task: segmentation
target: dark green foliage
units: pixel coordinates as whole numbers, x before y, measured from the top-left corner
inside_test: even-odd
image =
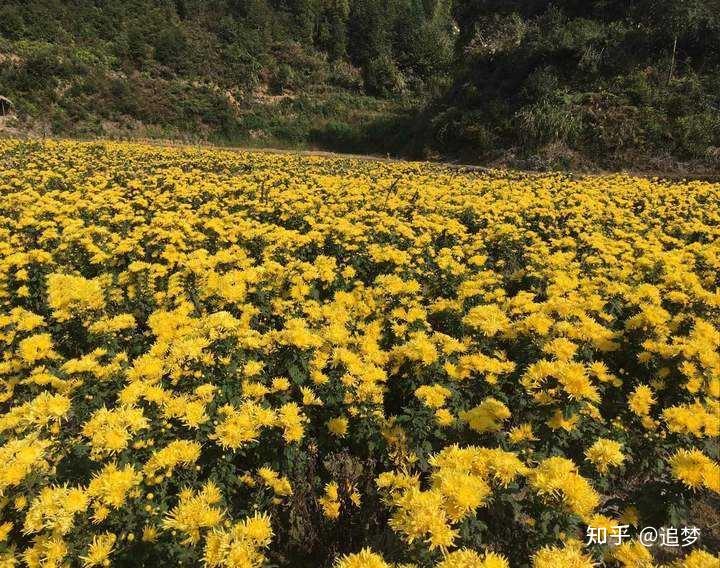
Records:
[[[338,132],[356,132],[352,148],[369,152],[364,128],[377,120],[386,121],[408,106],[405,101],[417,101],[430,92],[425,86],[434,85],[431,74],[448,73],[449,52],[434,58],[439,33],[445,33],[444,45],[452,45],[451,13],[417,11],[417,0],[364,0],[360,2],[345,0],[123,0],[63,2],[59,0],[7,1],[0,9],[0,93],[17,103],[17,120],[24,127],[60,135],[153,136],[209,139],[217,142],[301,146],[316,143],[333,150],[332,141],[342,140],[340,146],[348,149],[347,136]],[[413,37],[402,38],[399,30],[407,29],[407,12],[415,9]],[[404,101],[369,100],[366,96],[389,97],[402,93]],[[434,61],[420,63],[414,52],[422,50]],[[406,77],[420,77],[408,92]]]
[[[181,29],[177,27],[170,27],[162,29],[155,39],[154,48],[155,57],[158,62],[171,68],[176,71],[182,71],[185,62],[187,58],[188,43]]]
[[[429,156],[536,168],[565,167],[720,168],[720,0],[554,0],[108,0],[101,3],[91,0],[6,0],[0,7],[0,94],[15,101],[19,126],[61,135],[153,136],[209,139],[225,143],[317,147],[334,150]]]
[[[553,168],[568,160],[576,166],[588,164],[605,167],[670,167],[674,161],[698,161],[716,167],[720,136],[720,90],[720,2],[716,0],[606,0],[602,2],[474,0],[454,3],[455,18],[460,30],[455,52],[457,69],[453,86],[431,106],[424,118],[424,134],[418,147],[482,162],[497,160],[529,166],[533,160]]]
[[[365,68],[364,79],[366,88],[370,94],[386,97],[395,94],[400,94],[404,90],[405,84],[404,77],[392,59],[386,55],[380,55],[369,60]]]

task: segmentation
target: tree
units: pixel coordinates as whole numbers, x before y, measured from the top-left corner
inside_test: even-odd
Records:
[[[349,41],[348,52],[351,59],[355,64],[364,67],[372,60],[390,54],[389,30],[385,10],[385,3],[380,0],[355,0],[351,6],[348,24],[348,37]]]
[[[317,46],[328,54],[332,60],[340,59],[346,55],[347,51],[347,28],[350,9],[348,0],[324,0],[317,24],[316,28],[315,41]]]
[[[25,35],[26,31],[24,21],[19,11],[10,6],[0,8],[0,36],[12,39],[20,39]]]
[[[181,29],[177,27],[169,27],[160,32],[155,41],[155,58],[161,63],[176,70],[180,70],[184,66],[187,47],[187,41]]]

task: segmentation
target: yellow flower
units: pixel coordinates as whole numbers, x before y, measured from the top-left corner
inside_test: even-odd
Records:
[[[104,407],[94,413],[84,425],[82,431],[83,435],[88,438],[93,449],[93,454],[99,455],[116,453],[128,447],[132,435],[147,428],[149,424],[141,409],[127,406],[109,410]]]
[[[249,568],[260,568],[265,562],[265,558],[261,550],[270,544],[273,534],[269,517],[263,514],[257,514],[225,528],[215,530],[208,535],[205,546],[203,559],[205,564],[215,567],[226,566],[241,566]]]
[[[491,552],[481,555],[472,550],[466,549],[463,549],[453,552],[444,557],[442,561],[435,565],[435,568],[510,568],[508,561],[501,555]]]
[[[0,543],[5,542],[7,539],[9,533],[13,527],[13,523],[8,521],[0,524]]]
[[[535,441],[539,440],[534,434],[532,428],[532,424],[528,423],[524,423],[511,429],[508,436],[509,441],[513,444],[520,444],[524,442]]]
[[[185,533],[187,536],[184,542],[190,544],[197,544],[201,537],[201,530],[218,526],[224,518],[224,514],[219,508],[212,506],[219,502],[221,498],[218,487],[209,481],[199,492],[184,490],[180,495],[180,501],[168,514],[163,523],[163,527],[170,530],[174,529]]]
[[[347,434],[348,428],[348,420],[345,416],[341,416],[332,419],[327,422],[327,426],[329,431],[334,435],[338,437],[343,437]]]
[[[488,305],[477,306],[471,309],[464,318],[464,323],[471,327],[478,329],[486,336],[493,336],[508,329],[510,324],[509,320],[503,311],[497,305],[492,304]]]
[[[100,535],[94,535],[86,556],[81,556],[80,559],[83,560],[83,565],[87,568],[104,565],[108,559],[113,550],[114,545],[116,541],[116,536],[111,533],[105,533]]]
[[[229,405],[225,405],[218,410],[219,414],[224,417],[217,425],[214,434],[210,437],[217,440],[223,447],[235,450],[258,439],[263,428],[275,425],[277,417],[275,412],[251,402],[245,402],[239,408]]]
[[[159,532],[155,526],[151,525],[146,525],[143,529],[142,537],[142,541],[148,543],[155,542],[158,536]]]
[[[588,517],[600,503],[600,497],[587,480],[578,474],[575,464],[566,458],[558,457],[552,457],[544,460],[532,472],[530,478],[530,484],[540,495],[551,501],[559,495],[570,510],[582,518]]]
[[[432,487],[443,495],[444,499],[443,507],[451,521],[458,521],[482,505],[485,499],[491,491],[489,486],[484,479],[476,475],[456,470],[441,469],[432,475]]]
[[[622,452],[622,444],[618,442],[604,438],[600,438],[589,448],[585,451],[586,459],[595,465],[597,469],[601,474],[605,474],[612,467],[620,466],[626,458]]]
[[[331,482],[325,485],[325,494],[318,500],[323,510],[325,516],[330,519],[336,519],[340,516],[339,485],[335,482]]]
[[[565,338],[560,337],[555,339],[543,346],[543,351],[556,357],[558,360],[565,361],[572,359],[578,347],[577,345]]]
[[[632,506],[628,506],[623,510],[619,520],[621,524],[628,524],[637,527],[639,526],[639,513],[636,507]]]
[[[137,325],[134,316],[131,314],[121,314],[107,319],[103,319],[93,323],[87,328],[91,333],[100,334],[114,334],[120,331],[133,329]]]
[[[627,542],[624,542],[612,551],[611,556],[621,564],[625,568],[653,568],[653,559],[652,555],[647,547],[637,540],[632,540]]]
[[[489,396],[481,402],[481,404],[468,411],[459,413],[461,420],[468,422],[471,429],[481,433],[491,431],[499,431],[502,427],[502,422],[511,416],[509,409],[501,402]]]
[[[132,557],[135,538],[152,554],[168,550],[213,568],[261,568],[278,559],[284,543],[272,549],[273,529],[288,533],[287,508],[320,484],[317,506],[330,526],[336,518],[357,528],[361,506],[379,506],[400,546],[392,546],[395,568],[408,568],[398,550],[441,568],[507,568],[507,559],[490,551],[517,544],[492,522],[482,536],[488,550],[461,549],[468,523],[484,508],[512,496],[517,520],[550,546],[529,548],[519,564],[585,568],[595,560],[619,566],[649,566],[648,551],[635,540],[590,552],[566,534],[550,535],[541,520],[549,510],[562,527],[639,525],[636,509],[603,515],[598,506],[615,497],[602,478],[650,454],[665,453],[671,478],[691,489],[689,506],[706,492],[720,492],[720,465],[708,449],[720,433],[720,292],[717,288],[720,184],[703,181],[663,181],[624,175],[584,176],[464,171],[416,163],[370,161],[107,142],[0,140],[0,249],[0,511],[0,565],[42,568],[109,565],[119,551]],[[384,567],[392,563],[366,548],[335,561],[341,568]],[[698,549],[670,563],[673,568],[714,568],[720,560]],[[627,482],[640,492],[655,491],[660,473],[637,479],[629,467]],[[118,520],[133,520],[125,535],[104,532]],[[233,519],[231,513],[249,509],[249,517]],[[454,443],[474,439],[487,447]],[[381,465],[372,485],[366,475]],[[680,493],[668,492],[671,507]]]
[[[283,436],[286,442],[290,443],[300,441],[304,434],[304,422],[307,420],[300,410],[299,406],[295,403],[287,403],[278,409],[277,420],[277,425],[283,428],[284,431]]]
[[[90,312],[102,309],[105,304],[105,300],[101,283],[97,280],[88,280],[81,276],[54,273],[47,276],[48,298],[48,304],[53,310],[53,316],[60,322],[66,321],[75,315],[84,315]]]
[[[0,416],[0,433],[9,430],[14,430],[18,433],[32,428],[38,430],[44,426],[58,424],[70,411],[71,403],[68,397],[60,394],[54,395],[46,391],[41,393],[32,400],[21,405],[12,407],[8,412]]]
[[[451,394],[450,390],[438,384],[432,385],[424,385],[415,389],[415,396],[430,408],[436,409],[444,406],[447,399]]]
[[[178,465],[188,466],[193,465],[199,459],[201,451],[201,446],[197,442],[182,440],[176,440],[171,442],[165,447],[154,452],[143,468],[143,472],[149,479],[156,475],[158,471],[163,470],[163,473],[170,475]]]
[[[545,423],[553,430],[563,429],[569,432],[575,429],[580,419],[577,414],[572,414],[569,418],[565,418],[564,414],[562,410],[556,410],[551,418]]]
[[[673,564],[673,568],[716,568],[720,562],[720,556],[715,556],[705,551],[699,550],[693,550],[689,555]]]
[[[555,547],[544,547],[535,554],[533,558],[533,568],[591,568],[595,565],[592,559],[588,556],[583,554],[580,547],[571,544],[563,548]]]
[[[628,406],[632,412],[639,416],[644,416],[649,414],[651,406],[656,402],[652,389],[645,385],[638,385],[631,394],[628,399]]]
[[[280,475],[269,467],[261,467],[257,472],[260,477],[265,483],[267,485],[271,487],[276,496],[282,497],[287,496],[292,494],[292,488],[289,480],[285,477]]]
[[[452,413],[448,409],[444,408],[440,408],[435,411],[435,415],[436,423],[440,426],[446,427],[451,425],[454,423],[455,419]]]
[[[118,468],[116,464],[111,463],[106,466],[99,472],[94,475],[87,489],[88,495],[92,498],[96,499],[103,504],[116,509],[120,508],[125,502],[129,492],[140,484],[142,480],[142,475],[134,469],[132,465],[126,465],[122,469]]]
[[[27,363],[31,365],[41,360],[54,357],[53,344],[51,335],[46,333],[31,336],[21,341],[18,348],[20,357]]]
[[[697,401],[695,403],[670,407],[664,409],[662,414],[671,432],[683,434],[689,434],[698,437],[716,437],[720,432],[720,416],[716,410],[708,411],[704,405]]]
[[[73,528],[75,515],[86,510],[88,505],[88,494],[80,488],[58,487],[44,487],[39,494],[31,503],[25,518],[23,529],[25,533],[37,533],[44,529],[53,531],[61,535],[67,534]]]
[[[334,568],[391,568],[380,555],[373,553],[369,548],[364,548],[358,553],[343,556],[335,563]]]
[[[290,388],[290,382],[287,378],[283,377],[277,377],[272,380],[272,390],[275,392],[281,392],[286,390]]]
[[[257,361],[248,361],[244,367],[243,372],[246,377],[251,377],[256,376],[261,373],[264,366],[263,362]]]
[[[323,406],[323,401],[308,387],[299,387],[302,395],[302,404],[309,406]]]
[[[700,451],[695,449],[691,450],[680,449],[670,458],[669,463],[673,474],[676,478],[689,487],[695,489],[704,486],[710,488],[719,493],[718,488],[717,474],[720,473],[720,465],[714,462]]]

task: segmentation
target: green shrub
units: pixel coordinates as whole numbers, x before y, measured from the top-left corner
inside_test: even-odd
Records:
[[[171,27],[161,31],[154,44],[155,54],[155,58],[161,63],[177,71],[182,70],[185,66],[186,52],[188,48],[187,41],[181,30],[176,27]]]
[[[272,75],[270,86],[271,92],[274,94],[281,94],[295,86],[296,82],[296,74],[292,67],[288,64],[283,63],[279,65]]]
[[[363,72],[365,88],[368,93],[380,96],[388,96],[401,93],[405,87],[405,79],[402,73],[390,57],[383,55],[369,61]]]
[[[330,121],[322,127],[313,128],[310,132],[310,140],[322,148],[333,151],[350,152],[359,151],[363,146],[363,137],[361,132],[356,126],[341,122],[335,121]]]

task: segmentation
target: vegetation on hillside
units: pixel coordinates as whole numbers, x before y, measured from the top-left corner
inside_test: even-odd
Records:
[[[592,163],[606,167],[637,165],[665,169],[676,160],[698,160],[720,167],[720,2],[716,0],[607,0],[590,2],[573,0],[471,0],[455,3],[454,17],[460,27],[456,50],[457,62],[453,87],[432,105],[421,122],[424,134],[420,139],[449,155],[459,155],[469,159],[509,159],[514,155],[526,159],[527,166],[542,166],[544,161],[577,166]]]
[[[0,8],[0,94],[16,102],[17,120],[7,125],[60,136],[138,136],[208,140],[236,144],[306,147],[505,164],[530,168],[562,167],[643,167],[665,170],[684,163],[696,168],[720,168],[720,0],[530,0],[109,0],[105,1],[7,0]]]
[[[445,1],[318,0],[235,0],[199,1],[111,0],[100,4],[93,1],[5,1],[0,9],[0,92],[15,102],[20,121],[51,133],[72,135],[129,134],[162,137],[205,137],[218,141],[291,145],[315,144],[350,150],[368,146],[367,137],[388,143],[388,124],[399,118],[427,93],[438,93],[447,80],[453,45],[450,12]]]

